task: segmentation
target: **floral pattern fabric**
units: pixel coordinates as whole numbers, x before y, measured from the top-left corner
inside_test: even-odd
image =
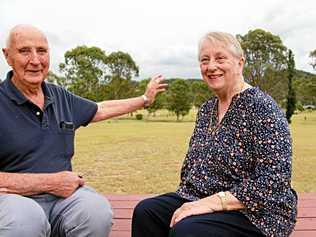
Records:
[[[177,193],[182,197],[191,200],[197,200],[221,191],[229,191],[240,201],[244,204],[245,209],[240,211],[259,229],[267,236],[289,236],[294,227],[297,213],[297,199],[295,191],[291,187],[291,139],[287,122],[282,111],[273,99],[258,88],[252,87],[234,96],[228,110],[219,124],[217,116],[218,98],[213,97],[202,105],[197,116],[196,124],[183,165],[181,172],[181,180]]]

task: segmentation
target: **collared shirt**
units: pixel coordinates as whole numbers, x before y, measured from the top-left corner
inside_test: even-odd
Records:
[[[197,200],[222,191],[229,191],[246,207],[241,212],[259,229],[267,236],[289,236],[294,228],[297,210],[297,199],[295,191],[291,187],[291,139],[287,123],[284,114],[272,98],[257,88],[253,87],[248,89],[233,97],[231,104],[219,125],[217,117],[218,98],[214,97],[202,105],[199,111],[194,131],[190,141],[189,148],[181,172],[181,181],[177,192],[181,197],[191,200]]]
[[[11,70],[7,75],[7,79],[0,84],[0,172],[48,173],[71,170],[71,159],[74,153],[74,140],[75,130],[81,126],[86,126],[94,116],[97,110],[96,103],[77,96],[58,86],[49,83],[43,82],[42,87],[45,97],[44,108],[42,110],[26,98],[15,86],[11,80],[13,73]]]

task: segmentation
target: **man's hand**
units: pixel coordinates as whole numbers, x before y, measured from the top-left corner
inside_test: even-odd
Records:
[[[83,178],[72,172],[68,171],[62,171],[64,172],[60,172],[51,174],[51,179],[50,184],[51,182],[51,187],[48,193],[61,197],[66,198],[76,191],[77,188],[84,185],[84,181]]]
[[[176,223],[180,221],[184,218],[189,216],[202,214],[209,213],[210,213],[221,210],[221,204],[219,199],[214,196],[210,196],[210,197],[205,198],[195,201],[185,203],[179,208],[175,211],[173,215],[170,223],[170,227],[173,227]]]
[[[159,76],[154,76],[147,85],[147,87],[145,93],[144,92],[145,96],[149,99],[150,104],[152,104],[154,102],[156,95],[160,92],[161,92],[165,91],[169,84],[163,83],[165,79],[164,78],[162,75],[157,75]]]

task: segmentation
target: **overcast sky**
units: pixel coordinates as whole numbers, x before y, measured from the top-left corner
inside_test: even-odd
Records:
[[[119,50],[129,53],[140,68],[140,79],[157,74],[162,74],[166,77],[199,78],[200,76],[197,59],[197,45],[199,38],[208,31],[224,31],[234,34],[245,34],[250,30],[260,28],[280,36],[285,46],[293,50],[297,69],[313,72],[310,63],[309,52],[316,49],[316,0],[241,0],[237,1],[217,0],[124,0],[53,0],[49,1],[41,0],[0,0],[0,46],[4,47],[8,31],[17,24],[31,24],[39,28],[46,33],[50,44],[51,52],[51,70],[58,74],[58,64],[63,61],[63,56],[66,51],[80,45],[95,46],[102,48],[107,54]],[[3,80],[8,68],[3,56],[0,56],[0,76]]]

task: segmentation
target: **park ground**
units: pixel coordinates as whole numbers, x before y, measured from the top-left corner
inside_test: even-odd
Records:
[[[163,193],[175,190],[179,182],[179,173],[188,145],[189,140],[194,127],[195,115],[196,111],[193,111],[180,122],[176,122],[176,117],[160,111],[155,117],[147,117],[147,112],[143,111],[144,119],[139,121],[126,116],[119,119],[114,119],[89,125],[88,127],[79,129],[76,136],[75,153],[73,160],[74,171],[84,176],[86,183],[102,193],[131,194],[140,194]],[[304,112],[294,115],[290,127],[293,140],[293,153],[292,184],[297,192],[316,192],[316,177],[315,173],[316,167],[316,112]]]

